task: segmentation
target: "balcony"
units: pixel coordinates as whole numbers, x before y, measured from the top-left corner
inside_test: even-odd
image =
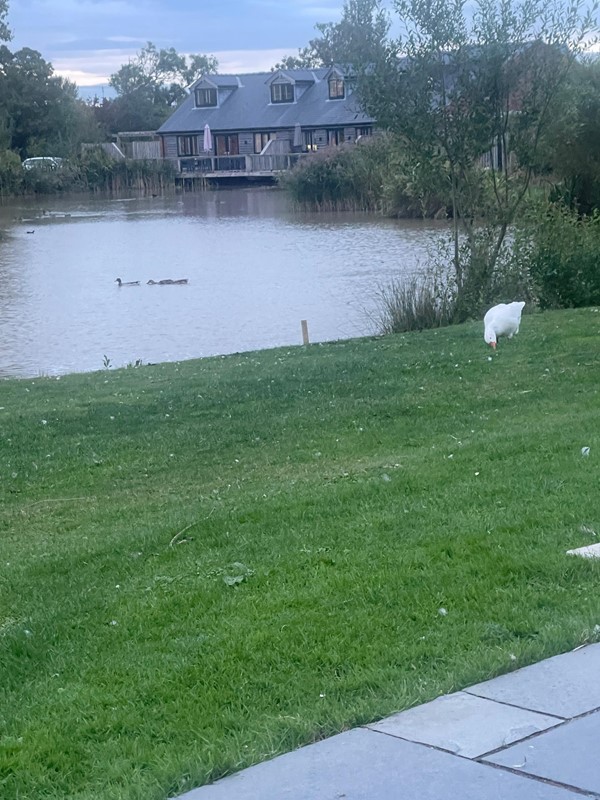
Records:
[[[183,157],[178,159],[180,172],[184,176],[197,176],[207,178],[245,177],[269,177],[288,170],[295,166],[299,159],[307,156],[309,154],[295,153],[286,154],[219,156],[211,156]]]

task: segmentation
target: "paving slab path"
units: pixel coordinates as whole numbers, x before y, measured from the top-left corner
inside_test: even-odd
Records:
[[[546,660],[364,726],[288,753],[182,795],[178,800],[457,800],[581,800],[582,796],[600,800],[600,644],[594,644]]]

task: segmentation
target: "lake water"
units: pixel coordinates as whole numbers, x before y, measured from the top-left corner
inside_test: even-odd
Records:
[[[217,190],[163,197],[112,200],[76,196],[12,201],[0,207],[0,376],[36,376],[102,369],[106,357],[114,368],[138,361],[154,363],[301,343],[301,320],[307,320],[311,342],[344,339],[376,332],[373,320],[378,288],[399,275],[419,271],[426,264],[432,242],[442,234],[446,226],[434,222],[384,220],[359,214],[309,214],[292,210],[283,191],[259,187]],[[188,278],[188,286],[149,286],[147,280]],[[115,278],[140,282],[140,286],[118,288]]]

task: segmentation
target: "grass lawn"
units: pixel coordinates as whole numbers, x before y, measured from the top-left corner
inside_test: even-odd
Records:
[[[526,316],[516,339],[500,342],[496,355],[484,345],[480,323],[421,333],[64,377],[0,381],[0,798],[13,800],[162,800],[260,760],[598,638],[593,628],[600,623],[599,564],[566,556],[565,550],[593,542],[600,533],[600,313],[589,309]]]

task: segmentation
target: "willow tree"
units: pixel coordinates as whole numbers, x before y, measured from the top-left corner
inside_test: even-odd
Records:
[[[387,43],[384,57],[364,73],[360,88],[366,109],[383,126],[397,134],[418,186],[443,190],[452,222],[451,262],[456,294],[456,314],[458,321],[478,312],[493,299],[495,278],[502,263],[509,229],[521,211],[539,162],[541,141],[553,118],[560,113],[561,90],[575,62],[597,31],[596,8],[579,0],[474,0],[393,0],[402,36]]]

